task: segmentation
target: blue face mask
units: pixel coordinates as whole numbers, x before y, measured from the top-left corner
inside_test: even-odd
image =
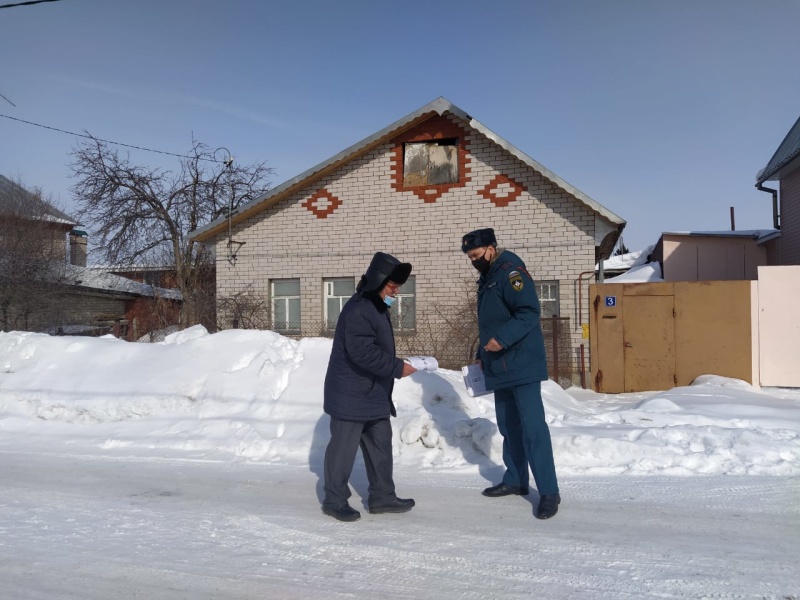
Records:
[[[387,307],[391,307],[394,303],[396,299],[397,298],[387,295],[383,298],[385,305],[386,303]]]

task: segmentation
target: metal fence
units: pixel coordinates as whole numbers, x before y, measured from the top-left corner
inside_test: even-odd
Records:
[[[576,372],[571,336],[570,318],[565,317],[542,318],[541,322],[547,358],[549,377],[565,389],[573,385],[573,377]]]
[[[399,356],[412,356],[417,355],[434,356],[442,368],[460,370],[462,366],[474,362],[478,343],[477,326],[456,328],[443,323],[431,323],[419,318],[417,326],[414,330],[395,330],[396,351]],[[574,354],[570,332],[570,319],[565,317],[544,318],[541,322],[548,368],[548,376],[565,388],[571,386],[576,372]],[[325,322],[320,323],[297,325],[279,333],[295,339],[303,337],[332,337],[334,332]]]

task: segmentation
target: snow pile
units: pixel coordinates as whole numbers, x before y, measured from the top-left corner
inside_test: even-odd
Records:
[[[113,338],[72,338],[20,332],[0,333],[0,448],[32,444],[74,453],[110,452],[125,456],[176,456],[198,459],[238,459],[283,464],[318,464],[328,439],[328,420],[322,411],[323,383],[332,341],[315,337],[294,341],[269,331],[230,330],[211,335],[199,326],[170,335],[160,344],[129,343]],[[758,391],[742,381],[704,375],[691,386],[648,394],[602,395],[576,388],[565,391],[551,381],[542,385],[559,475],[606,475],[619,473],[641,475],[747,474],[800,475],[800,393]],[[469,398],[459,372],[440,369],[433,373],[417,373],[396,383],[394,398],[399,417],[393,420],[396,464],[417,469],[471,469],[502,464],[502,441],[496,426],[492,396]]]

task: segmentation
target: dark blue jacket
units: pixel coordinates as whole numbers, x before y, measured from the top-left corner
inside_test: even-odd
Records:
[[[478,300],[479,346],[478,357],[481,361],[487,385],[490,389],[499,389],[548,379],[546,358],[540,320],[540,305],[533,280],[521,259],[510,251],[502,251],[485,274],[479,278]],[[503,349],[497,352],[487,352],[482,348],[494,337]]]
[[[324,412],[340,420],[361,422],[397,416],[391,399],[394,381],[402,376],[403,361],[395,355],[395,343],[387,306],[375,292],[367,293],[358,292],[350,298],[343,308],[338,320],[324,385]]]

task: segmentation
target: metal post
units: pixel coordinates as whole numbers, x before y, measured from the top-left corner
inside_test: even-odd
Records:
[[[554,381],[559,384],[558,354],[558,318],[555,316],[552,317],[553,354]]]
[[[581,385],[582,389],[586,389],[585,376],[585,360],[584,345],[583,342],[580,346],[581,373]]]

